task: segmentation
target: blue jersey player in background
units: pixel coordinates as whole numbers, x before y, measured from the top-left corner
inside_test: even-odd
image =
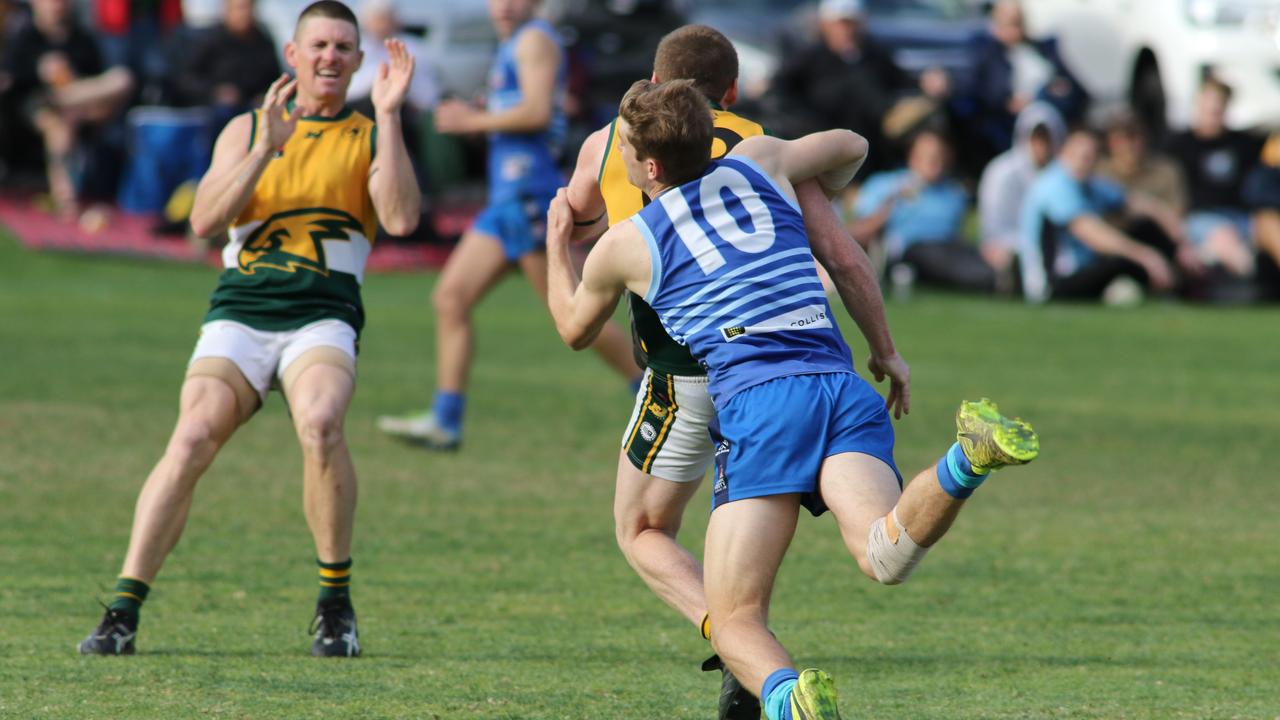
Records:
[[[688,81],[636,82],[621,102],[618,129],[629,180],[654,200],[629,221],[614,225],[590,251],[580,281],[567,251],[573,216],[563,191],[553,202],[548,216],[549,304],[562,338],[574,349],[586,348],[607,321],[624,288],[643,296],[655,310],[668,332],[706,366],[718,420],[712,431],[717,450],[713,508],[705,542],[704,579],[715,649],[744,687],[756,689],[770,720],[826,720],[839,717],[833,681],[819,669],[797,672],[789,654],[767,628],[766,615],[776,573],[794,533],[801,505],[816,515],[831,509],[848,549],[866,576],[885,584],[899,584],[948,529],[967,498],[995,468],[1028,462],[1039,453],[1038,439],[1028,424],[1003,417],[989,400],[962,403],[957,416],[957,442],[904,489],[894,462],[890,409],[897,415],[909,411],[909,370],[889,339],[882,308],[848,307],[872,349],[867,369],[878,379],[891,379],[887,400],[854,373],[850,351],[836,326],[815,269],[792,184],[814,177],[831,194],[848,184],[866,156],[866,141],[848,130],[827,131],[789,142],[764,136],[744,139],[723,160],[707,161],[713,129],[707,105]]]
[[[429,448],[452,449],[460,444],[466,391],[474,346],[471,311],[492,286],[513,267],[519,267],[541,298],[546,296],[545,218],[549,202],[565,183],[557,163],[567,126],[563,108],[567,72],[565,54],[553,26],[536,16],[538,0],[489,0],[490,16],[501,40],[490,72],[487,108],[482,110],[457,100],[443,101],[435,111],[436,129],[448,133],[488,133],[488,203],[451,254],[433,291],[437,342],[436,389],[431,409],[402,416],[383,416],[377,421],[381,430]],[[628,334],[612,324],[605,329],[595,347],[603,358],[629,381],[637,384],[642,371],[635,364]]]

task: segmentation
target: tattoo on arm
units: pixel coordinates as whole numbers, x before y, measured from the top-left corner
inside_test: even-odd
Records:
[[[381,169],[380,166],[375,166],[370,169],[367,178],[370,179]]]

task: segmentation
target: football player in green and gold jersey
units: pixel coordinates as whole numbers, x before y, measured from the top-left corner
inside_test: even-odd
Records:
[[[336,0],[319,0],[303,10],[284,56],[297,77],[282,76],[268,89],[261,109],[233,118],[218,137],[211,166],[199,184],[190,220],[195,233],[206,237],[227,231],[224,265],[181,389],[179,418],[165,452],[144,484],[136,507],[131,537],[116,593],[99,626],[78,646],[82,654],[133,654],[140,607],[163,562],[183,532],[196,483],[235,430],[255,413],[273,386],[285,393],[304,459],[303,500],[317,555],[320,588],[314,623],[313,655],[357,657],[361,651],[350,597],[351,551],[357,480],[343,433],[343,420],[354,390],[356,341],[365,319],[359,289],[379,221],[393,235],[409,234],[418,224],[421,196],[404,143],[399,116],[415,62],[398,40],[386,41],[390,60],[379,67],[372,94],[376,122],[346,107],[347,85],[362,61],[357,20],[349,8]]]

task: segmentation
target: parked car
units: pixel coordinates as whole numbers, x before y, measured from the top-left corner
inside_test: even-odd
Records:
[[[1101,103],[1129,101],[1147,123],[1158,131],[1165,127],[1184,128],[1190,120],[1195,93],[1205,72],[1213,72],[1236,90],[1227,119],[1233,127],[1273,126],[1280,122],[1280,0],[1023,0],[1032,34],[1056,33],[1064,58],[1095,99]]]

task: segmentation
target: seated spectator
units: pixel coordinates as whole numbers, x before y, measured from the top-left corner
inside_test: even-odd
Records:
[[[1262,139],[1247,132],[1228,129],[1225,124],[1226,110],[1232,94],[1231,87],[1209,74],[1203,81],[1198,94],[1190,128],[1170,138],[1168,150],[1180,165],[1188,181],[1189,193],[1189,212],[1186,222],[1188,236],[1210,264],[1219,264],[1234,276],[1247,277],[1253,275],[1254,263],[1251,222],[1242,194],[1244,179],[1257,162],[1262,145]]]
[[[389,59],[384,42],[389,39],[400,39],[405,45],[406,49],[415,59],[415,70],[405,103],[419,113],[430,111],[439,101],[439,91],[434,68],[430,66],[428,51],[421,39],[411,34],[403,33],[393,0],[367,0],[361,7],[361,49],[364,54],[363,62],[352,78],[348,91],[348,96],[353,104],[369,100],[379,64]]]
[[[819,38],[817,42],[785,56],[772,81],[770,92],[778,106],[774,125],[779,134],[790,137],[832,127],[853,129],[868,138],[872,149],[865,170],[884,169],[893,165],[883,124],[897,105],[905,101],[906,114],[916,117],[914,122],[894,121],[901,126],[918,124],[919,119],[910,95],[941,98],[949,92],[947,77],[939,71],[924,72],[918,84],[895,64],[890,51],[876,44],[864,31],[864,10],[861,0],[822,0],[819,9]]]
[[[1056,40],[1052,38],[1033,40],[1027,36],[1023,11],[1018,0],[1001,0],[992,7],[989,31],[975,36],[970,50],[974,62],[967,78],[960,83],[959,93],[970,103],[974,127],[993,155],[1011,147],[1016,116],[1030,103],[1040,100],[1051,104],[1069,124],[1079,122],[1087,108],[1088,94],[1064,63],[1058,52]]]
[[[1022,110],[1015,125],[1015,143],[1012,147],[992,160],[982,173],[978,188],[978,208],[981,237],[979,247],[983,257],[1008,289],[1012,287],[1012,266],[1018,246],[1022,202],[1026,192],[1042,169],[1052,161],[1064,138],[1066,130],[1062,117],[1050,104],[1035,101]]]
[[[1186,180],[1179,165],[1166,155],[1149,150],[1146,130],[1132,111],[1125,109],[1112,115],[1106,125],[1105,134],[1107,156],[1099,162],[1098,174],[1132,191],[1138,191],[1162,201],[1181,216],[1187,208]]]
[[[167,100],[164,96],[170,65],[167,48],[175,30],[182,22],[182,0],[91,0],[93,25],[106,65],[124,67],[130,71],[139,90],[137,94],[143,104],[159,104]]]
[[[224,0],[221,22],[199,36],[174,81],[182,104],[215,107],[215,126],[221,126],[233,116],[259,106],[266,89],[282,74],[274,41],[266,30],[255,21],[255,0]]]
[[[420,138],[424,117],[434,109],[440,98],[435,69],[431,65],[427,49],[419,37],[403,32],[392,0],[367,0],[361,7],[361,49],[364,54],[363,62],[353,76],[348,89],[349,103],[369,117],[374,117],[371,93],[378,66],[389,59],[385,44],[386,40],[394,38],[402,41],[410,55],[415,58],[415,68],[405,103],[401,106],[401,123],[404,133],[406,146],[414,165],[421,187],[427,188]]]
[[[1024,293],[1029,301],[1099,298],[1113,281],[1123,276],[1161,292],[1173,290],[1180,282],[1173,261],[1187,274],[1198,275],[1203,271],[1195,251],[1182,234],[1182,223],[1171,207],[1139,192],[1127,192],[1120,186],[1096,175],[1100,141],[1091,131],[1079,129],[1068,136],[1054,163],[1044,170],[1030,188],[1023,203],[1019,254]],[[1108,223],[1103,216],[1120,211],[1147,220],[1123,231]]]
[[[946,140],[934,131],[926,130],[917,134],[910,145],[906,169],[872,174],[859,191],[855,206],[856,219],[850,230],[861,242],[882,242],[890,264],[903,263],[912,268],[920,281],[968,291],[991,292],[995,285],[995,275],[974,246],[963,241],[962,230],[968,203],[964,187],[947,175],[952,154]]]
[[[133,90],[133,77],[125,68],[105,68],[95,39],[76,23],[70,0],[32,0],[32,22],[19,30],[9,46],[4,68],[12,83],[5,101],[20,107],[24,118],[40,134],[46,156],[46,173],[54,207],[62,215],[74,214],[85,184],[94,180],[108,184],[115,179],[115,168],[106,169],[101,159],[103,145],[94,136],[94,128],[115,117]],[[108,194],[112,188],[98,187],[95,194]]]
[[[1259,163],[1246,178],[1244,189],[1244,200],[1254,211],[1253,220],[1255,236],[1258,248],[1257,257],[1256,278],[1263,298],[1272,301],[1280,300],[1280,130],[1271,134],[1264,145]]]

